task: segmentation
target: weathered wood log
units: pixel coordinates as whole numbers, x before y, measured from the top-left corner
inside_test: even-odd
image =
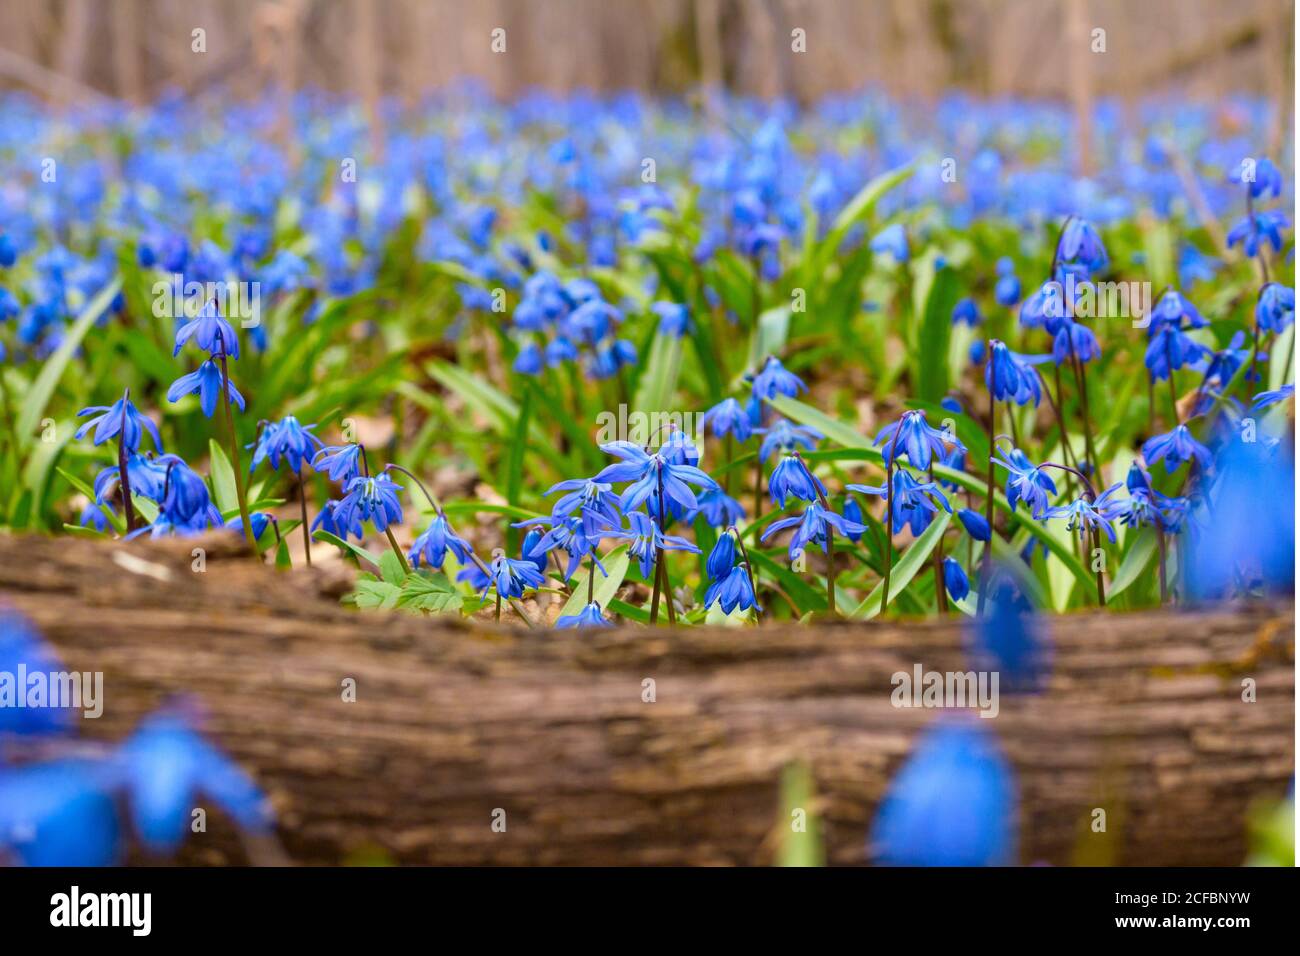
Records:
[[[934,712],[891,706],[891,674],[912,669],[965,670],[961,621],[741,629],[635,629],[577,633],[498,629],[434,617],[349,611],[336,601],[350,581],[344,572],[257,569],[235,541],[208,539],[206,572],[191,571],[191,542],[107,544],[68,539],[0,538],[0,598],[32,618],[71,668],[105,672],[105,716],[82,724],[88,737],[118,740],[146,713],[176,694],[200,700],[216,742],[252,771],[276,803],[281,841],[294,861],[321,864],[377,854],[397,862],[480,864],[750,864],[770,861],[782,767],[803,760],[812,770],[830,863],[862,863],[869,821],[888,781]],[[1085,614],[1052,619],[1053,675],[1046,692],[1021,699],[1002,694],[1000,715],[989,721],[1018,774],[1023,861],[1237,865],[1245,856],[1245,815],[1253,800],[1282,797],[1293,774],[1294,608],[1254,606],[1203,613]],[[226,828],[214,827],[186,849],[188,862],[241,861],[242,853]],[[1108,835],[1093,834],[1088,825],[1094,807],[1108,810]],[[343,701],[344,679],[356,680],[356,703]],[[1243,678],[1255,681],[1256,701],[1243,702]],[[506,833],[491,827],[497,808],[506,811]],[[642,701],[645,679],[655,680],[655,702]]]

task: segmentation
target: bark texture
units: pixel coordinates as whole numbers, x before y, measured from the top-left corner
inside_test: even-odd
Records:
[[[518,631],[403,614],[355,613],[337,605],[350,583],[346,572],[257,569],[231,538],[205,539],[206,572],[192,571],[191,542],[106,544],[68,539],[0,538],[0,599],[30,616],[73,669],[105,672],[105,716],[82,724],[86,737],[117,740],[156,706],[178,695],[198,702],[212,737],[256,776],[277,807],[280,841],[296,863],[372,860],[449,864],[759,864],[769,862],[784,824],[778,784],[784,766],[802,760],[812,771],[829,863],[860,864],[874,807],[932,711],[891,706],[891,675],[902,670],[966,670],[960,621],[750,629],[631,629],[594,633]],[[1238,865],[1246,852],[1245,816],[1252,801],[1283,797],[1293,773],[1294,608],[1257,606],[1204,613],[1088,614],[1052,619],[1053,676],[1046,692],[1022,699],[1003,693],[999,717],[989,720],[1016,771],[1020,793],[1022,862]],[[243,862],[244,855],[228,826],[210,817],[209,833],[191,839],[185,862]],[[1107,833],[1090,831],[1093,808],[1107,810]],[[356,702],[343,701],[342,681],[356,681]],[[1254,679],[1256,701],[1243,702],[1243,678]],[[496,810],[505,810],[506,832],[492,829]],[[645,680],[654,680],[655,702],[642,701]]]

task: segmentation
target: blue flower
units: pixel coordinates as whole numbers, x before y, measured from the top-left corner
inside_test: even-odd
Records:
[[[719,580],[712,583],[706,591],[703,604],[706,611],[717,601],[724,613],[731,614],[736,610],[761,609],[756,600],[746,565],[742,564],[732,568]]]
[[[881,447],[886,465],[894,464],[895,452],[906,454],[910,463],[923,472],[931,467],[932,455],[942,458],[946,450],[946,444],[953,443],[960,445],[953,436],[929,426],[923,410],[911,410],[904,413],[899,420],[884,427],[873,441],[873,445]]]
[[[706,562],[706,570],[710,578],[715,581],[723,579],[735,565],[735,538],[730,532],[721,535],[711,550]]]
[[[417,537],[408,553],[408,558],[413,568],[418,568],[422,561],[434,570],[440,570],[444,563],[447,551],[451,550],[460,564],[466,564],[473,549],[471,545],[455,533],[445,515],[440,512],[432,520],[426,530]]]
[[[1001,341],[994,339],[989,342],[988,360],[985,365],[985,382],[996,401],[1011,401],[1022,406],[1032,400],[1036,408],[1041,400],[1041,385],[1038,373],[1031,366],[1047,359],[1047,356],[1020,356],[1013,352]]]
[[[1208,323],[1190,301],[1176,290],[1166,290],[1151,311],[1151,329],[1148,336],[1154,336],[1163,324],[1169,324],[1181,329],[1193,329],[1205,327]]]
[[[958,301],[951,312],[951,322],[954,326],[963,324],[973,328],[982,321],[977,304],[974,299],[967,297]]]
[[[272,468],[278,470],[281,458],[285,459],[294,473],[300,473],[303,466],[323,444],[319,438],[310,432],[316,425],[302,426],[295,417],[290,415],[278,423],[270,423],[263,429],[256,442],[251,446],[254,450],[250,465],[250,473],[264,460],[269,460]]]
[[[656,302],[651,305],[651,310],[660,320],[658,332],[662,335],[674,338],[680,338],[691,329],[690,314],[684,305],[668,302]]]
[[[560,616],[555,623],[555,628],[600,628],[609,627],[613,624],[604,617],[599,603],[593,602],[585,605],[578,614]]]
[[[1032,607],[1012,572],[998,567],[991,576],[984,616],[975,619],[967,631],[967,651],[975,667],[995,669],[999,673],[1001,690],[1008,692],[1032,692],[1041,688],[1050,670],[1051,650]]]
[[[766,528],[761,538],[762,542],[788,528],[798,527],[789,544],[789,556],[792,561],[811,544],[820,545],[825,553],[829,554],[829,539],[828,528],[835,530],[845,537],[855,533],[860,535],[866,531],[865,525],[851,521],[813,501],[802,515],[797,515],[774,522]]]
[[[701,420],[701,426],[705,427],[711,423],[715,437],[721,438],[732,433],[737,441],[743,443],[749,439],[754,427],[748,413],[735,398],[727,398],[705,412]]]
[[[1263,392],[1256,395],[1252,405],[1253,410],[1258,411],[1294,397],[1295,384],[1287,384],[1276,390]]]
[[[901,223],[894,223],[885,228],[872,237],[869,243],[870,250],[874,253],[880,254],[887,253],[898,263],[906,263],[910,256],[910,252],[906,233]]]
[[[752,386],[752,393],[755,398],[762,400],[772,400],[778,393],[793,398],[808,388],[802,379],[785,369],[779,359],[769,355],[760,371],[754,378]]]
[[[338,527],[359,538],[364,536],[363,523],[370,520],[378,531],[385,531],[390,524],[399,524],[404,520],[397,492],[403,487],[394,483],[385,472],[374,475],[353,477],[344,487],[345,494],[336,507],[334,517]]]
[[[525,534],[520,546],[520,558],[532,562],[540,573],[545,575],[547,567],[547,561],[546,554],[549,548],[536,549],[546,534],[538,527],[533,527]]]
[[[160,505],[159,520],[172,529],[197,532],[221,523],[221,516],[211,501],[207,484],[202,477],[177,455],[163,455],[156,462],[164,468],[164,492]]]
[[[110,769],[99,763],[81,759],[64,759],[15,767],[0,766],[0,857],[11,857],[21,865],[39,867],[65,866],[100,867],[118,864],[123,849]]]
[[[861,507],[855,498],[847,497],[842,508],[843,517],[851,524],[845,526],[860,525],[865,526]],[[851,531],[846,535],[851,542],[856,542],[861,539],[863,532]]]
[[[112,506],[106,503],[100,504],[91,501],[82,509],[77,522],[83,527],[89,528],[106,534],[110,529],[110,521],[103,509],[107,508],[110,513],[116,514]]]
[[[265,512],[255,512],[250,515],[249,521],[252,528],[254,540],[260,540],[263,534],[272,523],[272,516]],[[241,516],[236,515],[224,523],[224,528],[241,536],[245,534],[245,527]]]
[[[317,451],[312,460],[312,466],[316,471],[326,473],[331,480],[341,482],[345,484],[357,475],[360,462],[361,446],[355,442],[341,446],[327,446]]]
[[[759,452],[759,460],[765,463],[774,451],[789,453],[799,448],[813,450],[817,442],[824,437],[819,431],[808,426],[796,425],[783,418],[778,418],[766,429],[759,429],[764,435]]]
[[[183,396],[196,393],[200,394],[200,405],[206,417],[213,417],[222,388],[222,372],[211,359],[204,361],[197,370],[182,376],[172,383],[167,393],[168,400],[175,403]],[[226,381],[229,399],[242,411],[245,407],[244,399],[230,380]]]
[[[967,575],[959,563],[950,556],[945,556],[943,563],[943,571],[946,590],[955,601],[962,601],[968,594],[970,589]]]
[[[1261,240],[1271,243],[1275,251],[1279,251],[1283,245],[1282,230],[1289,226],[1289,221],[1284,214],[1276,210],[1266,210],[1244,217],[1235,224],[1226,236],[1229,249],[1241,243],[1248,258],[1258,256]]]
[[[165,488],[166,466],[157,459],[136,453],[128,455],[127,462],[128,478],[133,495],[144,497],[157,502],[161,500]],[[112,465],[104,468],[95,477],[93,487],[96,504],[106,504],[117,490],[120,480],[120,466]]]
[[[620,524],[619,497],[611,492],[611,484],[590,479],[569,479],[556,483],[544,493],[544,497],[548,497],[558,491],[568,492],[555,501],[552,511],[552,517],[570,516],[575,510],[589,511],[594,512],[611,525]]]
[[[1194,459],[1203,470],[1207,470],[1212,466],[1213,456],[1209,449],[1194,438],[1186,425],[1180,424],[1170,432],[1149,438],[1142,446],[1142,456],[1148,467],[1164,459],[1167,473],[1171,473],[1179,468],[1184,462]]]
[[[1228,177],[1230,182],[1246,185],[1253,200],[1269,194],[1275,197],[1280,194],[1282,187],[1282,176],[1276,165],[1267,157],[1262,157],[1254,164],[1252,178],[1246,179],[1246,172],[1249,167],[1244,163],[1236,164],[1230,168]]]
[[[988,523],[984,516],[969,508],[962,508],[957,512],[957,516],[972,539],[977,541],[988,542],[991,537],[991,531]]]
[[[1275,282],[1266,283],[1260,290],[1255,309],[1256,319],[1260,329],[1280,333],[1294,321],[1295,297],[1294,289]]]
[[[525,589],[541,587],[544,583],[543,575],[532,560],[512,559],[498,553],[493,559],[489,567],[487,584],[481,590],[485,592],[490,587],[495,587],[499,595],[505,599],[521,597]]]
[[[1089,273],[1097,273],[1105,269],[1108,263],[1108,256],[1103,243],[1094,226],[1087,220],[1074,217],[1067,222],[1061,236],[1058,249],[1061,263],[1077,262],[1086,267]]]
[[[1047,518],[1066,518],[1068,531],[1078,530],[1081,535],[1088,531],[1100,529],[1104,531],[1113,544],[1116,540],[1115,530],[1104,512],[1113,505],[1115,492],[1122,486],[1116,484],[1107,490],[1094,501],[1090,501],[1086,496],[1082,496],[1071,502],[1064,505],[1050,507],[1045,514]]]
[[[28,677],[42,675],[46,678],[65,669],[56,655],[24,617],[0,604],[0,676],[0,738],[1,742],[8,733],[23,736],[61,733],[68,730],[75,713],[69,706],[24,707],[30,687],[23,673]],[[3,837],[3,831],[0,827],[0,843]]]
[[[585,512],[578,516],[556,516],[549,518],[542,517],[518,522],[514,526],[550,525],[550,530],[542,534],[535,526],[538,535],[523,551],[524,558],[540,562],[539,571],[545,572],[547,553],[558,548],[564,549],[570,558],[565,574],[566,579],[572,578],[583,560],[590,557],[603,574],[608,574],[596,555],[596,548],[603,533],[596,526],[610,527],[610,523],[600,515]]]
[[[633,482],[620,497],[620,508],[625,512],[631,512],[652,496],[657,496],[661,485],[666,504],[675,504],[687,510],[695,510],[699,505],[689,485],[696,485],[705,490],[718,488],[715,480],[695,466],[670,462],[662,451],[651,456],[633,442],[617,441],[600,446],[602,451],[624,460],[607,466],[591,480],[598,482]]]
[[[951,514],[952,510],[947,498],[933,481],[918,482],[907,470],[901,468],[894,471],[891,501],[892,518],[890,531],[896,535],[906,523],[914,536],[920,535],[929,525],[933,515],[942,507]],[[886,497],[886,487],[849,484],[846,489],[861,493]]]
[[[1018,449],[1010,449],[1005,460],[994,456],[993,461],[1009,471],[1005,491],[1010,507],[1014,511],[1021,500],[1027,503],[1034,518],[1043,518],[1049,506],[1049,494],[1056,494],[1057,488],[1047,473],[1031,463],[1025,454]]]
[[[722,528],[738,524],[747,516],[744,507],[735,499],[727,495],[721,487],[714,490],[705,491],[697,495],[698,508],[694,511],[686,513],[688,521],[693,522],[697,516],[702,516],[709,525],[716,528]]]
[[[543,369],[543,356],[541,351],[535,343],[528,342],[521,347],[512,368],[516,373],[528,375],[538,375]]]
[[[1251,353],[1251,349],[1242,347],[1246,337],[1243,331],[1237,330],[1227,348],[1214,352],[1207,351],[1208,359],[1204,373],[1205,385],[1215,384],[1225,385],[1232,380]]]
[[[689,541],[681,537],[662,534],[657,523],[643,512],[628,512],[629,529],[616,529],[608,536],[629,541],[629,554],[638,561],[641,574],[645,580],[649,581],[658,549],[666,551],[685,551],[693,553],[701,553],[700,549]]]
[[[1210,354],[1207,348],[1189,337],[1174,324],[1164,323],[1159,326],[1151,337],[1145,353],[1144,363],[1148,369],[1152,380],[1157,381],[1167,379],[1173,371],[1200,361]]]
[[[164,713],[149,717],[122,746],[119,753],[135,832],[152,852],[169,853],[177,850],[189,829],[192,809],[201,795],[209,799],[249,832],[267,832],[272,818],[267,800],[248,775],[199,735],[179,716]]]
[[[310,529],[313,534],[319,529],[337,537],[346,538],[346,532],[338,526],[335,513],[339,502],[335,500],[327,500],[324,504],[313,522]]]
[[[205,302],[197,317],[180,326],[176,333],[174,355],[178,354],[191,337],[199,347],[209,352],[213,358],[219,358],[223,353],[230,358],[239,358],[239,345],[232,326],[219,314],[215,300]]]
[[[868,855],[880,864],[902,866],[1003,866],[1015,863],[1017,854],[1018,806],[1013,772],[991,735],[976,721],[941,719],[926,730],[916,747],[890,783],[872,824]]]
[[[83,417],[98,412],[93,418],[81,424],[74,436],[78,441],[94,426],[93,444],[97,446],[122,433],[121,444],[130,452],[138,452],[143,430],[147,431],[158,451],[162,451],[162,444],[157,428],[148,417],[141,414],[130,401],[128,388],[121,399],[108,406],[95,406],[84,408],[77,413],[77,417]]]
[[[823,483],[813,475],[800,458],[794,455],[783,457],[774,469],[769,482],[769,492],[773,501],[781,508],[785,507],[787,496],[792,495],[797,498],[807,501],[818,500],[826,495],[826,489]]]
[[[1069,318],[1062,318],[1054,337],[1052,357],[1058,366],[1076,358],[1081,362],[1090,362],[1102,353],[1098,341],[1090,328]]]
[[[1011,259],[1004,257],[999,259],[997,266],[998,279],[994,289],[995,300],[1001,305],[1008,307],[1014,306],[1020,299],[1021,291],[1021,284],[1014,270],[1014,264]]]

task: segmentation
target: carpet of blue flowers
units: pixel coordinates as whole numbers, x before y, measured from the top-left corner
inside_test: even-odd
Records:
[[[707,111],[644,97],[529,96],[508,104],[465,93],[392,114],[377,138],[355,104],[315,93],[297,98],[287,142],[271,104],[218,109],[176,97],[145,110],[106,106],[56,114],[14,95],[0,101],[0,523],[12,530],[111,538],[243,535],[268,576],[340,558],[362,569],[350,604],[430,615],[474,615],[543,629],[668,624],[744,624],[945,615],[964,618],[1010,682],[1038,680],[1044,616],[1087,607],[1127,610],[1284,594],[1292,591],[1294,307],[1291,156],[1264,156],[1267,102],[1148,102],[1135,118],[1099,108],[1091,174],[1082,176],[1067,114],[1050,104],[950,98],[923,112],[871,95],[841,96],[804,109],[720,99]],[[149,767],[158,754],[183,755],[188,786],[219,787],[242,820],[258,818],[238,776],[173,716],[161,716],[110,761],[146,840],[175,841],[180,800]],[[1008,782],[980,732],[943,726],[900,779],[990,774],[986,798],[1001,805]],[[952,862],[1010,860],[1014,839],[972,821],[979,838],[954,837]],[[32,779],[0,788],[0,836],[24,785],[53,799],[58,787]],[[883,845],[909,848],[907,806],[881,814]],[[6,617],[0,661],[34,636]],[[56,764],[29,771],[64,780]]]

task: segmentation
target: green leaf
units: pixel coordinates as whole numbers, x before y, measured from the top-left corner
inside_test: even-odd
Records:
[[[504,483],[508,504],[518,505],[522,487],[524,459],[527,450],[528,436],[534,393],[534,389],[529,385],[525,390],[525,394],[519,415],[515,423],[506,464],[506,479]]]
[[[445,574],[435,574],[425,571],[416,571],[407,576],[403,585],[397,606],[408,610],[441,613],[455,613],[462,609],[464,602],[464,595],[452,587]]]
[[[657,412],[669,412],[679,376],[683,347],[683,338],[656,333],[652,342],[648,359],[636,390],[633,410],[651,415]]]
[[[926,563],[951,520],[951,515],[940,511],[925,531],[906,549],[891,571],[891,599],[906,588],[916,574]],[[880,613],[883,596],[883,581],[881,581],[862,603],[849,614],[851,618],[862,620],[873,618]]]
[[[17,415],[17,431],[23,441],[31,438],[45,413],[48,403],[69,362],[89,330],[109,306],[121,287],[121,278],[116,278],[101,290],[87,305],[80,316],[66,330],[58,347],[46,362],[30,388]]]
[[[80,479],[61,468],[56,468],[58,473],[91,502],[95,502],[95,495],[92,487]],[[99,504],[97,506],[117,532],[122,535],[125,531],[125,519],[123,515],[117,514],[106,504]]]
[[[944,397],[948,388],[948,357],[952,310],[959,298],[960,282],[955,272],[948,268],[940,268],[935,274],[925,305],[920,327],[916,352],[917,372],[916,392],[919,399],[937,402]]]
[[[642,608],[638,608],[619,599],[615,598],[610,600],[606,611],[643,624],[648,624],[650,620],[649,612]]]
[[[791,309],[788,304],[763,311],[751,339],[748,364],[749,369],[758,369],[768,355],[780,356],[783,352],[788,338],[791,315]]]
[[[214,498],[218,509],[224,514],[229,511],[239,514],[239,506],[237,488],[233,468],[225,452],[215,439],[209,439],[209,449],[210,461],[209,466]]]
[[[630,560],[626,545],[620,545],[603,558],[602,563],[609,575],[603,576],[597,568],[594,586],[594,600],[603,608],[607,608],[623,582],[630,564]],[[590,572],[590,568],[585,568],[576,575],[572,593],[561,611],[561,616],[578,614],[587,604],[587,579]]]
[[[880,199],[891,190],[912,176],[912,162],[881,174],[868,182],[840,212],[836,217],[827,235],[822,241],[822,246],[832,251],[838,248],[845,235],[854,225],[870,216]]]
[[[1157,536],[1153,528],[1142,528],[1135,537],[1117,572],[1106,590],[1107,600],[1112,599],[1125,591],[1142,575],[1157,550]]]
[[[380,562],[369,552],[361,547],[324,530],[318,530],[312,534],[313,540],[333,545],[350,552],[359,558],[378,569],[380,568]]]
[[[381,577],[385,582],[399,586],[403,584],[407,576],[407,572],[403,566],[402,562],[398,555],[390,549],[383,552],[380,557],[378,563]]]
[[[393,609],[397,607],[402,591],[399,587],[388,582],[369,579],[359,579],[356,583],[356,590],[350,595],[350,599],[359,609]]]

